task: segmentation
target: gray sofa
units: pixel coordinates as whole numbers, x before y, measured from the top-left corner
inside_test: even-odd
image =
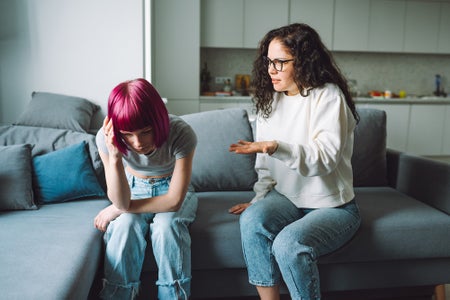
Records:
[[[355,143],[353,160],[356,200],[361,210],[362,226],[354,238],[346,245],[334,253],[320,258],[319,264],[324,299],[369,299],[381,297],[420,297],[430,299],[436,285],[450,282],[450,165],[403,153],[386,150],[386,116],[382,110],[359,109],[361,120],[355,132]],[[234,204],[247,201],[253,197],[252,186],[257,177],[253,169],[255,156],[228,153],[228,145],[240,139],[251,140],[254,135],[245,110],[231,109],[198,113],[182,116],[195,130],[199,140],[194,161],[192,182],[199,198],[199,204],[196,221],[191,225],[192,247],[192,295],[194,299],[219,297],[252,296],[257,295],[254,287],[248,284],[247,275],[241,249],[238,216],[229,214],[227,210]],[[147,249],[147,259],[142,277],[141,299],[149,299],[149,295],[154,296],[155,265],[152,259],[151,249]]]
[[[78,99],[73,108],[60,104],[69,103],[70,97],[62,99],[55,105],[51,94],[34,94],[30,106],[16,124],[0,127],[0,183],[2,190],[0,200],[0,299],[96,299],[100,287],[103,256],[101,234],[93,227],[93,218],[108,202],[105,195],[98,191],[97,184],[104,188],[103,170],[95,144],[94,136],[88,133],[90,119],[98,108]],[[354,167],[356,198],[361,210],[362,226],[354,238],[337,252],[319,259],[322,288],[325,296],[342,299],[369,299],[376,296],[417,295],[430,299],[435,284],[450,283],[450,165],[402,153],[386,150],[385,113],[377,110],[360,110],[361,120],[355,135]],[[192,299],[201,299],[257,295],[254,287],[248,284],[244,261],[242,256],[238,217],[227,213],[229,206],[252,199],[252,186],[256,179],[253,155],[237,155],[228,152],[228,145],[240,139],[252,140],[253,131],[245,110],[231,109],[182,116],[196,131],[199,141],[194,160],[192,182],[200,200],[196,221],[191,225],[192,247]],[[87,151],[90,162],[83,164],[91,166],[95,175],[84,175],[74,167],[62,167],[54,189],[58,190],[72,180],[67,174],[80,174],[78,185],[93,184],[80,192],[73,186],[69,194],[54,200],[45,199],[46,189],[37,177],[50,169],[50,164],[61,159],[40,160],[47,154],[58,154],[82,142]],[[140,299],[156,299],[156,267],[149,245],[143,272]],[[55,114],[65,116],[55,122]],[[15,175],[6,181],[4,176]],[[51,115],[45,115],[45,111],[51,111]],[[70,163],[62,159],[63,165]]]

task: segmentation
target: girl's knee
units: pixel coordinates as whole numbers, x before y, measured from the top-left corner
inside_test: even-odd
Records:
[[[110,223],[107,229],[105,236],[109,239],[113,236],[122,237],[127,238],[133,235],[136,236],[144,236],[146,232],[144,223],[138,214],[124,213]]]

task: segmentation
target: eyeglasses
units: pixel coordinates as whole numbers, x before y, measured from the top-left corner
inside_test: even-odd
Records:
[[[268,68],[269,68],[271,64],[274,68],[276,70],[280,72],[284,71],[283,70],[283,67],[287,62],[294,61],[294,59],[285,59],[287,60],[277,59],[271,60],[271,59],[265,56],[263,57],[264,63],[267,67]]]

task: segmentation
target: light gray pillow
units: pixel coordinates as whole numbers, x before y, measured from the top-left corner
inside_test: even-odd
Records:
[[[32,98],[25,110],[20,116],[15,125],[19,125],[65,129],[82,132],[87,132],[90,128],[91,120],[95,112],[99,110],[99,106],[87,100],[82,98],[58,94],[42,92],[32,92]]]
[[[254,169],[255,159],[255,155],[241,155],[228,152],[229,144],[236,143],[239,139],[253,141],[253,137],[251,127],[248,118],[247,111],[243,109],[226,109],[222,110],[208,111],[181,116],[193,129],[197,135],[198,141],[193,163],[193,170],[191,182],[197,192],[210,191],[233,191],[252,190],[253,186],[257,179],[257,175]]]
[[[386,153],[386,114],[384,111],[375,109],[367,109],[359,108],[358,112],[360,116],[360,121],[355,130],[353,155],[352,160],[354,183],[354,187],[369,186],[387,186]]]
[[[0,210],[16,210],[37,209],[37,207],[34,203],[33,199],[32,178],[31,149],[32,148],[30,144],[21,144],[23,145],[0,146]]]

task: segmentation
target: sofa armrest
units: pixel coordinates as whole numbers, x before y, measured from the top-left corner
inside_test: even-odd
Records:
[[[387,158],[388,182],[390,186],[407,195],[445,212],[450,215],[450,164],[406,153],[388,149],[387,154]]]

